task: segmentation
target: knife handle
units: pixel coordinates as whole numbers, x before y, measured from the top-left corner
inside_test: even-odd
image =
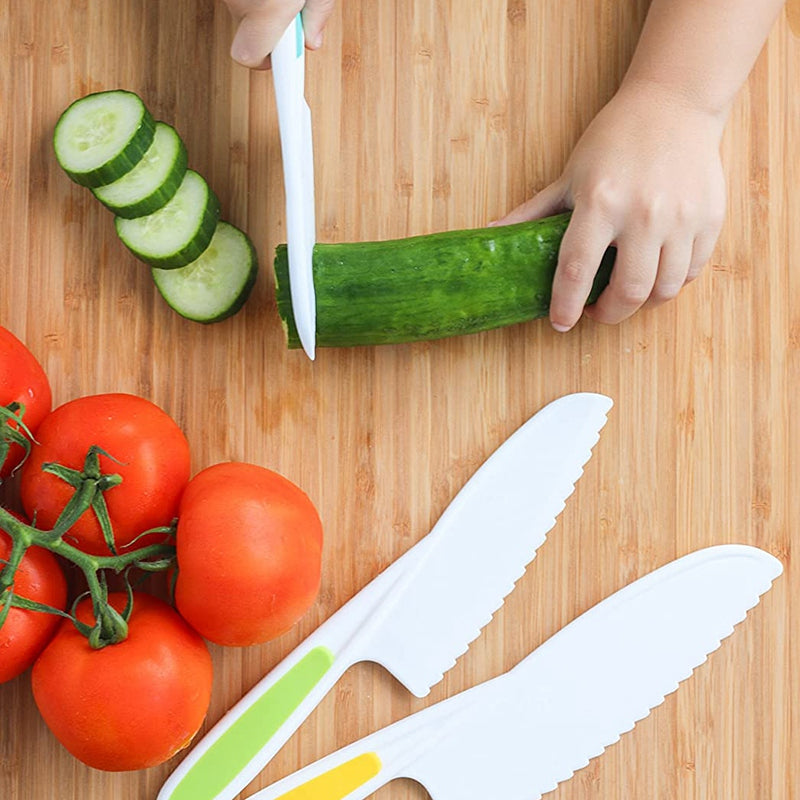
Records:
[[[410,776],[409,769],[420,755],[428,751],[442,735],[443,710],[439,705],[420,711],[369,735],[295,772],[250,796],[249,800],[362,800],[395,778]]]
[[[234,797],[255,777],[312,711],[349,665],[344,659],[338,659],[332,650],[320,641],[321,637],[311,636],[245,695],[201,740],[166,781],[158,796],[158,800],[226,800]]]
[[[356,662],[369,658],[370,637],[381,622],[381,615],[376,613],[415,560],[406,556],[393,563],[326,621],[259,682],[208,731],[167,780],[158,795],[157,800],[231,800],[254,778],[305,720],[347,669]]]
[[[499,683],[499,678],[467,690],[419,711],[362,738],[254,793],[247,800],[358,800],[362,800],[395,778],[410,778],[425,786],[430,775],[419,769],[437,750],[437,745],[455,735],[465,725],[469,728],[490,699],[491,688]]]
[[[389,781],[394,776],[382,777],[383,764],[379,755],[373,751],[364,751],[359,753],[354,753],[351,758],[333,763],[329,768],[313,769],[322,766],[321,762],[291,775],[284,779],[251,796],[248,800],[322,800],[359,800],[366,797]]]

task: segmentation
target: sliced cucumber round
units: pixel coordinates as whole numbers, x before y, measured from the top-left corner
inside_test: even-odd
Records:
[[[187,319],[203,323],[217,322],[233,315],[241,308],[252,290],[258,270],[256,251],[247,235],[229,223],[220,220],[209,246],[200,257],[188,265],[178,269],[152,269],[153,278],[160,293],[173,310]]]
[[[63,113],[56,124],[53,140],[57,160],[69,177],[78,184],[92,188],[111,183],[124,175],[137,165],[154,140],[155,121],[140,98],[130,91],[113,90],[86,95],[72,103]]]
[[[123,242],[135,256],[151,266],[166,269],[182,267],[197,259],[207,248],[215,231],[220,211],[219,201],[202,177],[192,170],[187,170],[181,184],[170,201],[161,208],[149,215],[132,219],[115,217],[116,231]]]
[[[174,195],[184,178],[187,168],[187,153],[185,145],[174,128],[162,122],[156,122],[154,141],[136,166],[116,181],[92,190],[96,198],[119,217],[134,218],[150,214],[164,206]]]

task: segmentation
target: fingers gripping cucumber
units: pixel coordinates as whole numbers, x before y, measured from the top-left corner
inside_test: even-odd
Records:
[[[313,274],[316,299],[317,345],[333,347],[384,344],[434,339],[477,332],[543,317],[548,313],[559,248],[571,214],[567,213],[545,219],[507,226],[445,232],[392,241],[314,245]],[[278,311],[286,329],[289,348],[300,347],[292,310],[286,245],[277,246],[274,263]],[[615,254],[611,248],[605,253],[588,302],[593,302],[608,282]]]
[[[140,98],[133,93],[121,89],[90,94],[73,102],[60,117],[54,132],[54,149],[60,165],[71,179],[81,185],[92,188],[113,182],[129,172],[141,159],[152,143],[155,133],[155,121]]]

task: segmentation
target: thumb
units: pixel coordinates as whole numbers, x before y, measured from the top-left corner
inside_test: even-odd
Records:
[[[302,13],[304,31],[307,46],[311,49],[317,49],[322,45],[323,37],[323,30],[334,9],[334,0],[307,0],[307,1]]]
[[[548,216],[564,209],[565,193],[561,183],[557,181],[549,185],[522,204],[515,208],[502,218],[492,223],[494,225],[507,225]]]
[[[243,16],[237,29],[231,48],[231,55],[234,60],[244,66],[255,69],[263,69],[268,67],[268,57],[299,10],[303,3],[281,3],[271,2],[250,11]]]

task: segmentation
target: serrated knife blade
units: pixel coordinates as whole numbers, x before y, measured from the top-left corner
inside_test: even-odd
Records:
[[[406,718],[344,748],[252,795],[248,800],[362,800],[396,777],[412,778],[422,784],[434,800],[536,800],[583,767],[631,729],[695,670],[759,601],[783,569],[779,561],[760,549],[743,545],[723,545],[699,550],[656,570],[605,599],[561,630],[506,674],[468,690]]]
[[[613,402],[599,393],[570,394],[549,404],[517,430],[490,456],[458,493],[429,534],[374,579],[285,658],[207,733],[163,786],[157,800],[230,800],[250,782],[309,714],[349,666],[362,660],[380,662],[417,696],[425,695],[478,634],[519,578],[552,527],[588,461]]]

